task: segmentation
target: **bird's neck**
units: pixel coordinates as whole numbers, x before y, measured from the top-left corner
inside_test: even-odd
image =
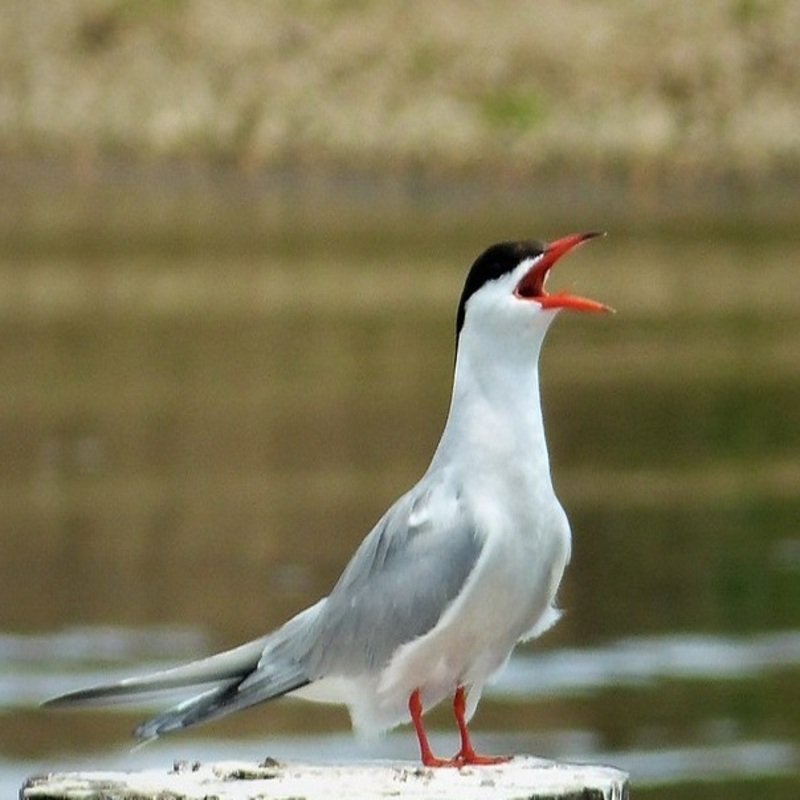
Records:
[[[550,484],[550,474],[540,397],[538,360],[544,329],[540,337],[532,336],[509,344],[506,337],[496,340],[486,335],[461,337],[456,362],[452,399],[444,432],[432,466],[453,463],[465,464],[468,468],[493,473],[507,474],[518,471],[533,480]]]

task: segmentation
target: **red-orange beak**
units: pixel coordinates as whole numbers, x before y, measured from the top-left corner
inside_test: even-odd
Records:
[[[543,254],[519,282],[514,293],[521,299],[537,301],[544,309],[558,309],[562,308],[587,312],[609,312],[614,311],[609,306],[593,300],[564,292],[550,294],[545,291],[545,283],[551,269],[560,258],[575,247],[588,240],[606,234],[599,232],[568,235],[547,245]]]

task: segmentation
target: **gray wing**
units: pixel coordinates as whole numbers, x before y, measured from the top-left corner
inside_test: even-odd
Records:
[[[479,558],[483,544],[465,514],[457,492],[446,494],[441,484],[421,483],[393,505],[362,543],[323,606],[315,623],[314,639],[306,664],[311,680],[333,674],[356,674],[385,665],[399,646],[430,631],[461,590]]]
[[[447,496],[440,485],[423,482],[395,503],[363,542],[329,596],[302,612],[272,634],[215,656],[162,672],[69,694],[50,701],[48,705],[66,705],[96,701],[106,702],[145,692],[205,685],[205,690],[137,727],[137,737],[146,740],[209,720],[292,691],[318,678],[333,674],[357,674],[387,663],[398,646],[429,631],[462,588],[480,555],[483,545],[466,519],[457,495]]]
[[[294,656],[293,641],[302,645],[304,632],[320,607],[320,603],[301,613],[271,634],[228,651],[170,669],[109,684],[97,686],[56,697],[46,702],[46,706],[55,707],[92,704],[108,704],[123,701],[137,695],[184,688],[205,687],[201,693],[193,696],[140,725],[136,730],[136,737],[144,741],[228,714],[239,709],[285,694],[307,684],[308,678],[303,666]]]

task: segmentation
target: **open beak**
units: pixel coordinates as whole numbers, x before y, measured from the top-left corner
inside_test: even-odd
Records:
[[[515,290],[517,297],[527,300],[534,300],[546,309],[568,309],[587,312],[609,312],[614,311],[609,306],[593,300],[564,292],[549,294],[545,289],[546,280],[551,269],[560,258],[575,247],[592,238],[605,235],[601,232],[568,235],[547,245],[543,254],[519,282]]]

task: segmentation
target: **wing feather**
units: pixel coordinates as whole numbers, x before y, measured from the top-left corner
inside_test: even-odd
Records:
[[[386,665],[399,646],[424,634],[433,628],[452,601],[457,597],[480,556],[482,542],[466,518],[457,492],[447,493],[440,488],[426,486],[422,483],[395,503],[365,539],[329,596],[317,619],[318,626],[307,662],[309,675],[313,677],[359,674]]]

